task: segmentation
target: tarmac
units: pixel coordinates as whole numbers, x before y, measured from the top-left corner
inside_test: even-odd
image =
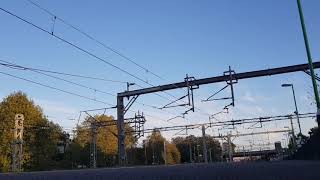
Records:
[[[252,162],[230,163],[191,164],[172,165],[162,166],[139,166],[133,167],[111,168],[86,169],[76,170],[50,171],[16,173],[18,174],[8,173],[0,174],[0,179],[3,180],[305,180],[320,180],[320,161],[278,161],[276,162]]]

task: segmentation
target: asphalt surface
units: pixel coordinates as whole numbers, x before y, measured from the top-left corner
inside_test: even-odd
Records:
[[[280,161],[278,162],[261,162],[255,163],[251,162],[245,163],[226,163],[204,164],[189,164],[169,166],[145,166],[137,167],[115,168],[88,169],[84,170],[49,171],[43,172],[36,172],[13,174],[8,173],[4,174],[0,174],[0,179],[11,180],[243,180],[241,179],[250,180],[300,180],[304,179],[309,180],[320,180],[320,161]]]

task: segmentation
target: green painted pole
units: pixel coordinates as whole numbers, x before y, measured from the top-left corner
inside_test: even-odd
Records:
[[[313,65],[310,48],[309,46],[308,35],[307,37],[306,27],[304,21],[304,17],[300,0],[297,0],[298,7],[299,11],[300,20],[303,33],[304,39],[307,55],[310,72],[313,86],[314,94],[317,107],[317,118],[318,128],[320,125],[320,101],[319,96],[316,79],[315,80],[315,75],[313,67]]]

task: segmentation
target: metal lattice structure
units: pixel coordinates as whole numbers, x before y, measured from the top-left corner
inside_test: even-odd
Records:
[[[126,106],[124,104],[125,99],[132,97],[136,97],[145,94],[149,94],[153,93],[162,92],[175,89],[186,88],[190,89],[194,87],[198,87],[201,85],[211,84],[221,82],[227,82],[233,88],[232,84],[237,83],[239,80],[267,76],[296,72],[308,70],[310,68],[309,64],[298,64],[300,65],[295,65],[262,70],[246,72],[240,73],[236,73],[229,68],[228,73],[227,71],[221,76],[212,77],[200,79],[189,79],[182,82],[175,83],[135,90],[122,92],[117,94],[117,118],[118,140],[119,165],[126,165],[125,140],[125,114],[127,110]],[[313,63],[313,68],[320,68],[320,62]],[[232,122],[232,125],[236,124],[238,122]],[[232,99],[234,96],[232,93]]]

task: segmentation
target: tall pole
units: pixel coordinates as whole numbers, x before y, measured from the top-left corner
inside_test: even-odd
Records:
[[[207,147],[205,133],[205,127],[206,126],[202,125],[202,132],[203,146],[203,152],[204,162],[207,163],[208,163],[207,151]]]
[[[299,127],[299,133],[302,134],[301,129],[301,127],[299,115],[297,104],[295,93],[294,89],[294,85],[292,84],[283,84],[280,86],[285,87],[291,87],[292,92],[294,101],[295,108],[295,112],[294,113],[296,114],[297,120]]]
[[[301,126],[300,122],[298,109],[296,100],[295,93],[293,85],[291,86],[292,90],[294,99],[295,107],[296,111],[295,112],[297,118],[299,130],[299,133],[302,134],[301,130]]]
[[[198,143],[197,148],[197,158],[199,164],[200,162],[200,150],[199,149],[200,145]]]
[[[318,128],[320,125],[320,100],[316,81],[315,76],[312,59],[311,53],[309,45],[308,36],[307,37],[306,27],[304,21],[304,17],[300,0],[297,0],[297,2],[299,13],[301,25],[303,33],[304,41],[307,54],[308,61],[310,72],[312,82],[313,86],[314,94],[317,107],[317,118]]]
[[[194,162],[196,162],[196,145],[194,145],[193,148],[194,151],[193,152]]]
[[[95,120],[92,122],[91,123],[91,135],[90,152],[90,168],[96,168],[97,154],[96,141],[97,143],[97,126]]]
[[[189,142],[189,155],[190,163],[192,163],[193,162],[192,157],[192,151],[191,142]]]
[[[292,117],[288,117],[290,118],[291,128],[292,137],[293,149],[294,151],[296,148],[296,137],[295,136],[293,124]]]
[[[167,163],[167,158],[166,147],[166,143],[164,140],[163,144],[164,158],[164,162],[166,166]]]
[[[125,144],[125,138],[124,121],[124,101],[123,97],[119,96],[117,98],[117,120],[118,138],[118,151],[119,165],[121,166],[125,166],[126,162]]]
[[[229,133],[227,137],[228,145],[228,150],[229,158],[229,162],[232,162],[233,161],[233,157],[231,156],[233,156],[233,152],[231,151],[233,151],[232,146],[231,137],[231,133]]]
[[[147,140],[143,140],[144,146],[144,150],[145,160],[145,164],[146,166],[148,162],[147,157],[147,142],[146,144]]]

